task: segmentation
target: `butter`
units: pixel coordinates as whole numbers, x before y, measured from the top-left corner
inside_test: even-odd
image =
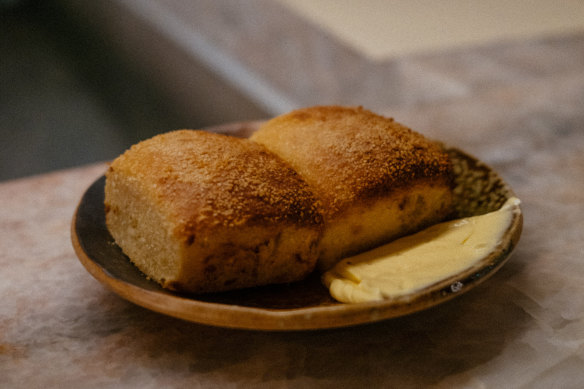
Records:
[[[483,215],[459,219],[438,224],[412,235],[407,236],[380,247],[343,260],[323,275],[323,281],[334,298],[341,302],[352,303],[376,301],[391,299],[410,294],[455,275],[467,269],[485,257],[496,248],[511,224],[514,213],[519,212],[520,200],[514,197],[509,199],[499,210]]]

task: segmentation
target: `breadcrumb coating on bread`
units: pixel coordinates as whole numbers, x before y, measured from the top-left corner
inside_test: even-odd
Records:
[[[332,215],[358,202],[363,202],[381,195],[388,195],[417,180],[431,182],[435,179],[442,181],[451,174],[451,163],[441,144],[431,141],[392,119],[378,115],[361,107],[318,106],[296,110],[268,121],[250,138],[255,142],[268,144],[269,148],[292,165],[312,187],[325,205],[324,210],[327,214]]]
[[[450,160],[440,144],[432,141],[393,120],[358,107],[319,106],[297,110],[268,121],[248,140],[198,130],[179,130],[159,135],[134,145],[114,161],[106,175],[106,222],[115,240],[136,266],[166,288],[194,292],[206,292],[300,280],[313,270],[317,261],[320,270],[327,269],[343,257],[372,247],[448,217],[452,204],[452,169]]]
[[[171,207],[170,211],[178,225],[176,233],[183,236],[200,232],[207,234],[215,227],[227,227],[276,223],[286,223],[318,227],[322,222],[322,216],[318,213],[312,193],[297,173],[283,161],[263,147],[248,140],[195,130],[179,130],[156,136],[133,146],[111,164],[111,170],[123,170],[126,176],[150,187],[148,191],[156,195],[159,206],[163,208]]]

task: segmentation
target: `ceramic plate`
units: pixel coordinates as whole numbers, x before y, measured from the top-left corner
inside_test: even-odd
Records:
[[[378,321],[423,310],[449,300],[471,289],[491,276],[506,262],[519,239],[522,227],[522,213],[516,213],[500,245],[480,262],[456,275],[412,294],[397,299],[378,302],[351,304],[339,303],[332,299],[316,274],[301,282],[202,295],[193,295],[174,293],[163,289],[154,282],[149,280],[132,264],[115,243],[105,226],[104,195],[105,177],[102,176],[91,185],[81,199],[72,222],[72,239],[75,250],[82,264],[96,279],[122,297],[136,304],[157,312],[190,321],[210,325],[236,328],[266,330],[303,330],[341,327]],[[514,193],[493,170],[473,157],[457,149],[448,149],[455,165],[456,180],[457,212],[460,217],[477,215],[498,209]],[[240,124],[222,128],[233,134],[247,134],[256,126],[248,124]]]

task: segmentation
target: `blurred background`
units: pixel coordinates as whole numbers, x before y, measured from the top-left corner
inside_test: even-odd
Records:
[[[550,76],[559,67],[565,72],[581,72],[583,59],[581,45],[584,34],[584,2],[580,1],[419,1],[371,0],[362,1],[248,0],[244,1],[178,0],[106,0],[102,1],[52,0],[0,0],[0,181],[112,159],[134,143],[158,133],[181,128],[200,128],[229,122],[263,119],[298,107],[319,104],[357,104],[384,114],[407,111],[409,107],[434,104],[479,93],[502,85],[524,83]],[[531,43],[515,46],[527,39]]]

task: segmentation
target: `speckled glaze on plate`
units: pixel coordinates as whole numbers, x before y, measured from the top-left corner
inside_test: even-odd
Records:
[[[74,215],[71,228],[73,246],[82,264],[100,282],[125,299],[153,311],[190,321],[210,325],[245,329],[290,331],[342,327],[378,321],[408,314],[428,308],[449,300],[471,289],[491,276],[507,261],[520,238],[523,218],[521,213],[516,213],[501,243],[487,256],[473,266],[454,276],[409,295],[396,299],[369,303],[347,304],[335,302],[321,282],[319,274],[315,274],[303,281],[291,284],[269,286],[219,293],[196,295],[181,294],[168,291],[146,278],[129,260],[115,243],[105,226],[104,195],[105,176],[102,176],[89,187],[83,196]],[[498,209],[514,193],[493,170],[473,157],[457,149],[447,148],[455,165],[456,182],[457,212],[459,217],[478,215]],[[211,130],[246,137],[257,127],[257,123],[240,123],[212,128]]]

